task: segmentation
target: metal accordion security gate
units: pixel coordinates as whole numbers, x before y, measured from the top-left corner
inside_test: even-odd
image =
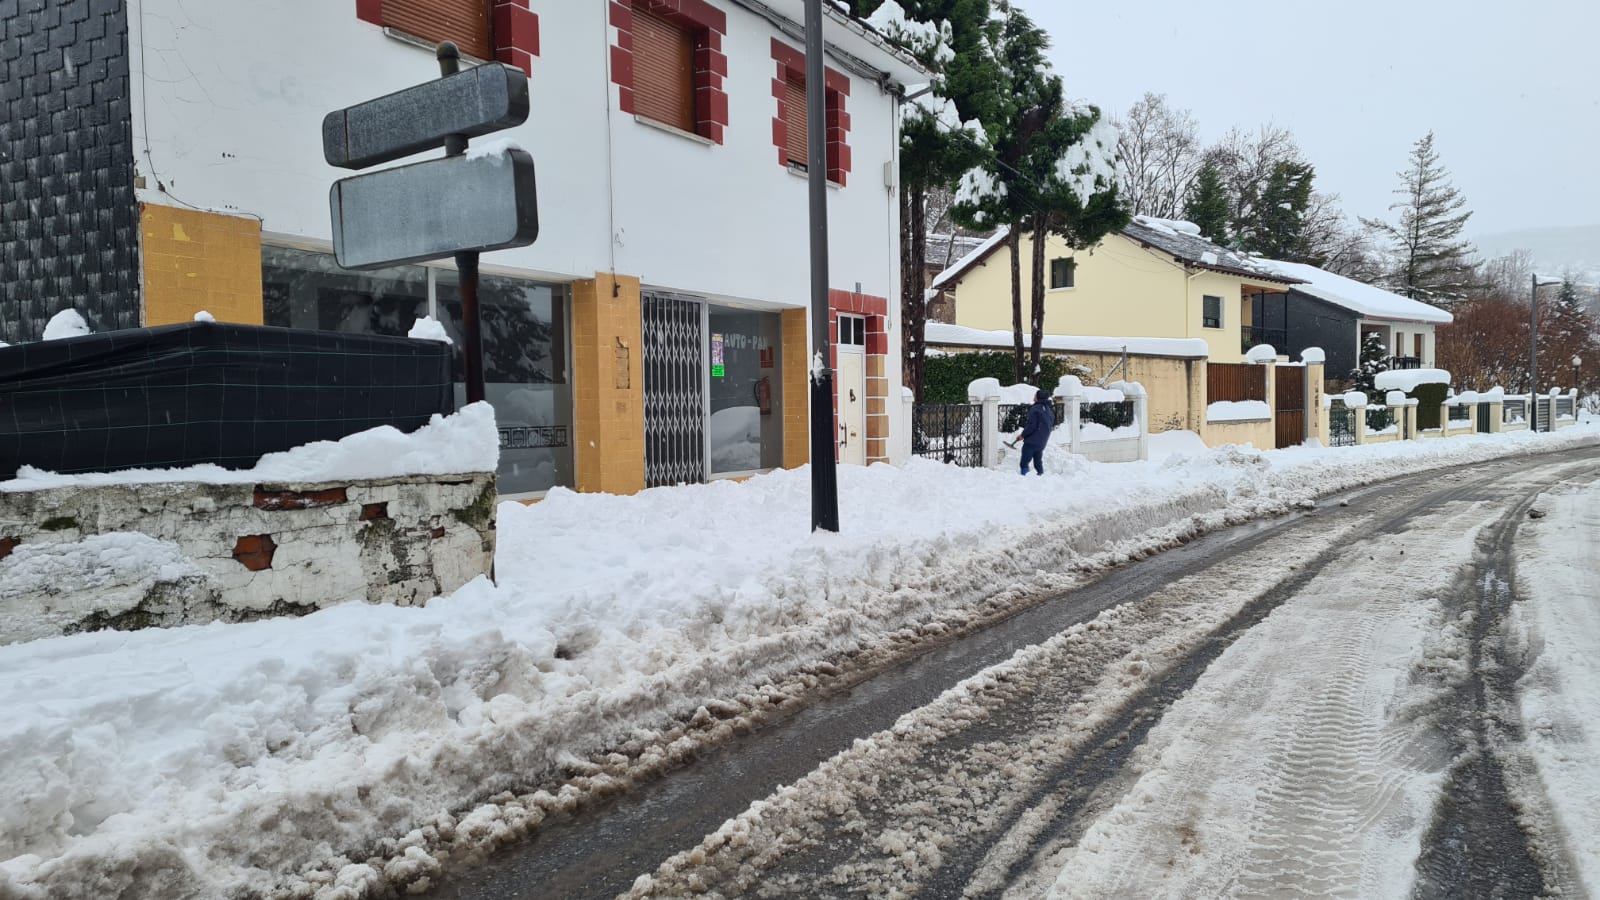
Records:
[[[705,481],[707,453],[707,380],[705,340],[705,306],[702,300],[668,293],[647,291],[642,294],[642,352],[646,483],[648,487]]]

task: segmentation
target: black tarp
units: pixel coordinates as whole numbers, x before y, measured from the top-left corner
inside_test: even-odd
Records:
[[[0,348],[0,479],[13,477],[22,464],[64,473],[216,463],[229,468],[249,468],[264,454],[319,440],[333,440],[383,424],[408,432],[454,407],[449,346],[440,342],[257,326],[199,322],[120,331]]]

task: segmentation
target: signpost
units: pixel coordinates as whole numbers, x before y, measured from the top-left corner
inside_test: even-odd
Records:
[[[477,301],[479,253],[533,244],[538,234],[535,164],[529,154],[509,144],[467,154],[468,140],[526,122],[529,111],[527,77],[520,69],[493,63],[459,72],[459,52],[452,42],[443,42],[437,50],[442,78],[328,114],[323,123],[324,155],[330,165],[357,170],[432,149],[445,148],[446,157],[344,178],[334,183],[329,196],[336,261],[347,269],[371,269],[454,256],[459,274],[467,402],[484,400],[480,325]]]

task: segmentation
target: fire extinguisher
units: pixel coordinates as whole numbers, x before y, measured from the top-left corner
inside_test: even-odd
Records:
[[[771,415],[771,393],[770,376],[759,379],[754,388],[755,398],[761,415]]]

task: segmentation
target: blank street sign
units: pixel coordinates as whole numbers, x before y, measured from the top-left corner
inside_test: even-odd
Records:
[[[329,165],[356,170],[443,146],[447,136],[458,134],[474,138],[526,122],[529,111],[527,76],[519,69],[501,64],[484,64],[326,115],[323,124],[324,155]]]
[[[459,252],[484,252],[532,244],[538,235],[535,168],[532,158],[523,150],[503,146],[349,177],[335,182],[330,193],[334,249],[339,266],[351,269],[369,269],[448,257]]]

